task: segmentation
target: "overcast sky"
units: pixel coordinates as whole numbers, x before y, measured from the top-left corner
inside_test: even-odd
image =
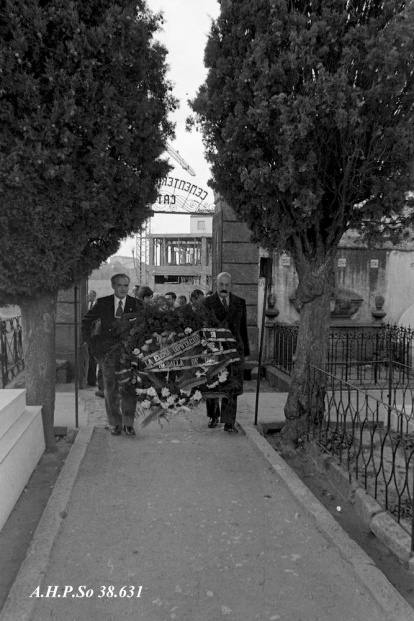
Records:
[[[217,0],[147,0],[148,7],[154,12],[163,11],[165,18],[164,31],[160,33],[159,37],[166,47],[169,53],[167,58],[170,69],[168,76],[174,85],[174,94],[180,101],[180,107],[173,118],[176,123],[176,138],[172,145],[196,172],[197,185],[201,186],[208,190],[207,183],[210,176],[209,169],[204,159],[201,135],[193,130],[190,134],[185,131],[185,120],[191,114],[191,110],[187,104],[187,100],[194,97],[200,85],[204,82],[206,75],[206,70],[203,63],[204,51],[212,19],[218,17],[220,5]]]
[[[148,6],[153,13],[164,12],[165,21],[163,29],[157,36],[168,50],[167,62],[169,66],[168,78],[173,84],[175,97],[180,100],[180,108],[171,116],[176,125],[176,138],[169,143],[191,167],[197,175],[192,177],[174,161],[170,161],[175,167],[174,176],[187,180],[209,192],[205,203],[214,203],[212,190],[206,185],[210,175],[209,166],[205,160],[201,134],[194,130],[190,133],[185,131],[185,120],[192,112],[186,100],[194,98],[200,85],[205,81],[207,72],[203,64],[204,51],[212,20],[219,16],[220,6],[217,0],[146,0]],[[153,232],[189,232],[189,216],[159,214],[152,218],[151,227]],[[117,254],[129,256],[134,248],[134,240],[130,239],[123,242]]]

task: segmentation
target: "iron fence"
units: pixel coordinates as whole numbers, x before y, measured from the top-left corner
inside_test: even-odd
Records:
[[[298,326],[296,325],[278,323],[267,328],[273,336],[271,339],[271,350],[268,356],[272,361],[273,364],[282,371],[290,375],[293,368],[293,359],[296,349],[298,333]]]
[[[414,381],[414,375],[412,371],[412,352],[414,344],[414,331],[403,327],[388,325],[377,328],[330,329],[327,356],[327,370],[341,379],[362,384],[367,388],[371,385],[388,387],[391,381],[400,385],[405,385],[409,382]],[[277,368],[290,375],[292,371],[298,336],[298,326],[278,323],[266,329],[270,330],[270,351],[267,356]]]
[[[396,388],[384,399],[380,390],[365,390],[314,366],[309,365],[309,424],[308,433],[321,447],[339,461],[363,486],[366,490],[402,527],[411,537],[411,546],[414,551],[414,519],[413,512],[414,482],[414,432],[413,395],[411,389]]]
[[[24,368],[22,336],[21,317],[17,316],[0,320],[0,347],[1,369],[1,387],[3,388],[9,384]]]

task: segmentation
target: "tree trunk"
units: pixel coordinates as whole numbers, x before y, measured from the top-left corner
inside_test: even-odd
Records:
[[[300,320],[296,352],[290,388],[285,408],[286,423],[282,431],[283,440],[290,443],[294,443],[308,431],[308,419],[312,416],[320,416],[321,412],[311,412],[309,377],[309,364],[311,364],[323,369],[326,357],[330,323],[330,305],[333,281],[332,262],[329,260],[318,269],[296,266],[299,278],[299,282],[297,298],[300,308]],[[322,394],[312,386],[313,394]]]
[[[26,389],[26,399],[28,405],[42,405],[42,414],[46,451],[56,451],[56,445],[54,430],[55,384],[56,365],[55,350],[55,327],[57,300],[57,295],[45,293],[42,297],[25,299],[21,301],[22,327],[25,367]]]

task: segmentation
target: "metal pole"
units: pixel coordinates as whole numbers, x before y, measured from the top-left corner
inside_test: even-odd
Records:
[[[391,415],[392,385],[393,369],[392,367],[393,363],[392,344],[392,339],[391,330],[388,333],[388,363],[389,367],[388,372],[388,413],[387,422],[388,430],[392,429],[391,428]]]
[[[75,427],[78,428],[79,427],[78,396],[78,288],[75,283],[74,290],[74,327],[75,333],[74,337],[75,355],[74,359],[75,385]]]
[[[414,552],[414,513],[412,510],[411,525],[411,552]],[[413,463],[413,486],[412,490],[414,494],[414,461]],[[413,498],[414,498],[413,494],[412,497]]]
[[[263,307],[261,327],[260,343],[259,352],[258,369],[257,382],[256,393],[255,410],[255,414],[254,425],[257,426],[258,414],[259,394],[260,390],[261,370],[261,365],[263,346],[264,337],[265,321],[266,299],[268,287],[269,279],[269,274],[271,271],[271,261],[267,260],[266,263],[265,281],[264,292]]]

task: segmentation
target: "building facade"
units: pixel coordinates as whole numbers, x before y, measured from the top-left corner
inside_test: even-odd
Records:
[[[205,293],[212,289],[212,267],[213,261],[212,238],[212,216],[205,214],[190,215],[190,232],[167,234],[154,233],[149,235],[149,279],[148,284],[155,293],[162,294],[172,291],[179,295],[185,295],[188,299],[193,289],[200,289]]]

